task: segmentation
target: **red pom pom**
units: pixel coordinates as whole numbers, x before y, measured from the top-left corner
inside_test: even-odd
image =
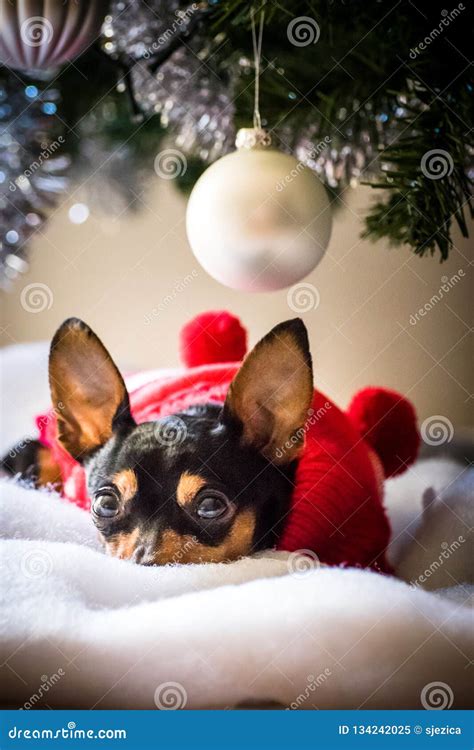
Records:
[[[245,356],[247,348],[247,333],[238,318],[225,311],[211,311],[198,315],[183,327],[180,336],[180,350],[181,358],[186,366],[193,367],[208,364],[240,361]]]
[[[356,394],[351,403],[347,412],[349,417],[360,433],[374,449],[382,463],[386,477],[394,476],[401,473],[415,461],[418,451],[420,439],[417,424],[416,414],[411,402],[396,392],[381,388],[366,388]]]

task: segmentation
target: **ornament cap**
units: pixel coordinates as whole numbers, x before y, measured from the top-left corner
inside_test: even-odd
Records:
[[[272,139],[270,134],[266,129],[253,127],[251,128],[242,128],[238,130],[235,143],[237,149],[247,150],[256,149],[267,148],[272,145]]]

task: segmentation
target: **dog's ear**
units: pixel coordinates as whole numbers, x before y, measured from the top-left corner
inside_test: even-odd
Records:
[[[68,452],[78,461],[82,461],[109,439],[114,431],[135,424],[131,415],[128,394],[122,377],[108,352],[93,331],[82,320],[71,318],[63,323],[57,331],[52,341],[49,360],[49,378],[52,400],[57,416],[59,439]]]
[[[304,443],[304,426],[313,399],[313,374],[307,332],[301,319],[295,319],[280,324],[270,331],[247,356],[230,386],[223,412],[223,421],[233,421],[238,423],[242,432],[243,443],[257,449],[269,460],[277,464],[289,463],[297,457]]]

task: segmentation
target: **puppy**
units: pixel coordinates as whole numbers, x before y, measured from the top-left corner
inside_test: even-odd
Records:
[[[296,462],[303,447],[304,426],[313,396],[313,375],[307,333],[300,318],[281,323],[262,339],[245,359],[230,386],[225,404],[209,403],[176,414],[184,428],[179,441],[169,444],[161,439],[160,422],[136,423],[131,413],[129,396],[122,376],[101,341],[83,321],[72,318],[64,322],[54,336],[50,351],[49,376],[53,406],[56,410],[59,440],[68,453],[85,468],[93,521],[109,554],[144,565],[165,564],[169,562],[225,562],[275,545],[290,504]],[[28,443],[24,450],[14,450],[2,463],[9,473],[34,478],[38,487],[60,477],[48,450],[38,443]]]

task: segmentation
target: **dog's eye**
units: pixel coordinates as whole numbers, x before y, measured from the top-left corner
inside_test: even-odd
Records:
[[[229,506],[229,502],[227,498],[223,493],[216,491],[204,490],[198,497],[197,512],[196,510],[198,516],[204,519],[214,519],[223,515],[227,510]]]
[[[99,490],[95,493],[92,504],[92,510],[95,515],[104,518],[110,518],[115,516],[119,513],[120,507],[120,499],[116,490],[112,488],[107,487]]]

